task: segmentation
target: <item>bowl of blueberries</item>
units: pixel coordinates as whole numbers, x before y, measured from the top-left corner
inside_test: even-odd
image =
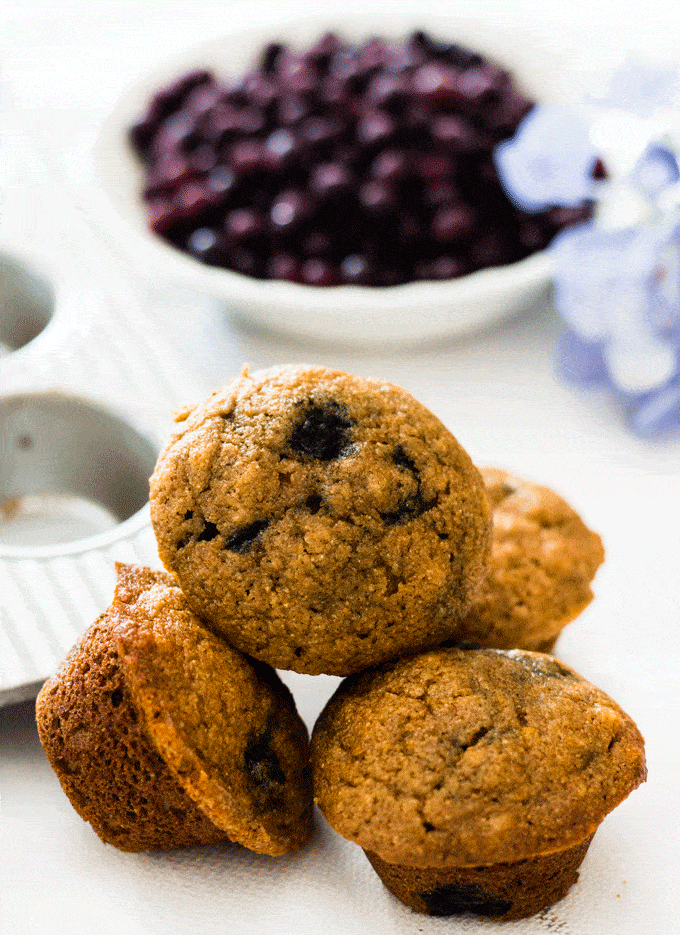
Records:
[[[528,215],[509,201],[495,171],[494,147],[511,137],[536,100],[550,99],[555,56],[519,39],[517,29],[502,31],[481,23],[429,22],[387,23],[367,20],[337,24],[309,21],[274,30],[235,33],[191,51],[130,90],[104,127],[95,153],[98,182],[108,196],[125,240],[152,275],[183,282],[220,300],[234,317],[253,326],[311,339],[349,344],[413,342],[466,333],[524,308],[546,292],[551,266],[545,250],[556,232],[582,216],[558,208]]]

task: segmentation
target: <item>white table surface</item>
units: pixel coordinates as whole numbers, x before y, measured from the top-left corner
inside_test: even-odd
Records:
[[[205,381],[228,379],[242,360],[254,367],[286,362],[316,362],[400,383],[441,417],[479,464],[496,464],[556,488],[603,537],[608,557],[595,582],[596,601],[561,635],[558,655],[614,697],[636,719],[647,740],[649,781],[605,820],[586,858],[579,882],[561,904],[533,919],[506,925],[502,931],[570,935],[672,935],[680,930],[680,755],[678,751],[680,644],[680,442],[643,443],[631,436],[608,401],[575,392],[554,379],[552,350],[561,327],[550,307],[541,306],[474,336],[424,349],[384,354],[305,345],[235,329],[220,309],[198,296],[190,297],[198,320],[209,323],[211,340],[200,342]],[[299,854],[279,859],[259,857],[236,847],[214,847],[159,854],[127,855],[103,845],[73,811],[41,752],[30,702],[0,709],[0,932],[4,935],[131,935],[235,932],[358,935],[497,931],[497,924],[471,919],[430,919],[413,914],[385,893],[357,848],[337,837],[320,820],[312,842]],[[86,212],[92,206],[87,158],[98,128],[126,86],[176,52],[225,32],[244,21],[256,24],[319,11],[313,2],[142,2],[63,0],[59,3],[4,0],[0,5],[0,181],[14,206],[27,196],[26,229],[42,191],[60,191]],[[680,10],[669,2],[497,1],[430,3],[429,11],[501,18],[560,50],[574,64],[565,81],[581,86],[631,51],[667,56],[680,49]],[[309,727],[338,680],[287,675]],[[122,275],[159,307],[173,305],[172,289],[159,283],[153,289],[113,251],[101,275]],[[324,5],[333,16],[366,4],[347,0]],[[386,17],[403,3],[380,3]],[[51,219],[58,240],[59,216]]]

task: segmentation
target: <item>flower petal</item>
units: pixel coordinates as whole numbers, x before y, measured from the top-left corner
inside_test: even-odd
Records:
[[[650,284],[650,300],[648,311],[650,326],[654,333],[676,343],[680,343],[680,225],[678,225],[660,250],[657,264],[654,269]]]
[[[606,382],[607,372],[601,343],[585,341],[573,331],[567,330],[560,338],[557,345],[556,364],[558,374],[568,381],[579,385],[590,386]]]
[[[555,264],[553,299],[555,306],[568,325],[585,341],[602,341],[609,335],[612,321],[616,319],[621,302],[620,293],[629,291],[632,281],[637,281],[639,276],[633,275],[634,265],[626,254],[630,251],[632,236],[630,231],[602,231],[590,222],[562,231],[553,241],[550,248]]]
[[[631,308],[631,318],[619,318],[616,330],[604,350],[607,367],[613,383],[626,392],[642,394],[662,387],[675,375],[677,364],[677,353],[674,347],[645,333],[634,320],[635,309]]]
[[[648,62],[630,56],[611,78],[608,89],[602,97],[592,101],[601,106],[619,108],[648,118],[656,109],[674,106],[680,98],[680,71],[677,67]]]
[[[524,211],[537,212],[556,205],[575,207],[591,196],[595,184],[591,174],[599,154],[589,139],[589,126],[583,118],[566,107],[551,105],[537,105],[523,120],[513,138],[500,144],[494,152],[494,160],[502,183],[510,199]]]
[[[632,410],[629,416],[629,426],[639,437],[653,439],[673,431],[680,429],[680,385],[676,382],[668,385],[658,392],[645,398],[642,404]]]
[[[680,170],[676,156],[668,147],[657,143],[652,143],[647,148],[629,175],[629,181],[631,185],[643,194],[650,198],[655,198],[666,188],[680,180]]]

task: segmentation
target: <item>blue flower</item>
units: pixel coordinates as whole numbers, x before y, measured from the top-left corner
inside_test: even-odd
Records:
[[[561,232],[553,241],[550,248],[554,263],[554,305],[570,327],[585,340],[592,341],[603,340],[611,334],[622,317],[631,316],[637,308],[646,306],[648,285],[658,261],[659,243],[657,230],[649,228],[631,228],[613,231],[604,230],[589,222],[576,225]]]
[[[647,118],[659,109],[676,106],[680,100],[680,71],[677,66],[654,64],[629,57],[613,76],[606,92],[601,98],[591,99],[592,103],[601,107],[616,108]]]
[[[494,156],[498,174],[509,198],[523,211],[538,212],[554,206],[577,207],[589,198],[596,202],[593,220],[564,229],[549,246],[554,262],[554,305],[568,327],[557,348],[557,371],[574,384],[603,387],[618,401],[632,430],[641,437],[653,438],[672,430],[680,431],[680,161],[671,146],[675,124],[668,114],[680,106],[680,69],[629,60],[613,77],[604,97],[587,101],[598,106],[604,119],[593,122],[593,140],[599,133],[612,164],[606,184],[594,178],[598,154],[591,140],[591,127],[579,114],[558,105],[539,105],[520,123],[514,138],[497,146]],[[627,111],[636,140],[623,139],[640,155],[631,170],[628,151],[617,154],[617,135],[611,136],[617,111]],[[608,126],[610,138],[601,135]]]
[[[680,180],[680,169],[677,158],[670,148],[659,143],[652,143],[647,148],[630,173],[628,179],[629,184],[641,194],[650,199],[655,199],[666,189]]]
[[[569,327],[559,344],[557,354],[557,371],[571,382],[586,386],[599,384],[606,387],[624,405],[630,427],[641,436],[649,438],[680,424],[680,305],[677,300],[680,293],[680,224],[670,230],[663,224],[649,224],[608,232],[588,222],[562,232],[550,245],[555,264],[554,304]]]
[[[651,296],[648,312],[650,326],[657,335],[668,339],[680,347],[680,224],[677,224],[660,248],[651,283]]]
[[[651,440],[663,435],[680,430],[680,378],[676,373],[676,377],[659,390],[646,396],[630,409],[627,417],[629,426],[637,436]]]
[[[567,329],[558,341],[556,356],[556,368],[558,373],[571,383],[588,387],[606,384],[608,378],[602,342],[585,340],[571,329]]]
[[[509,198],[525,212],[539,212],[556,205],[576,207],[592,196],[597,184],[592,177],[598,154],[590,140],[588,124],[582,117],[566,107],[551,104],[536,106],[520,124],[513,138],[500,144],[494,152],[494,159],[499,176]]]

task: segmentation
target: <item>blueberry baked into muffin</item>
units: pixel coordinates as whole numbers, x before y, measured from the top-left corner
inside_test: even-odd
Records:
[[[235,378],[198,407],[180,414],[178,427],[159,458],[151,482],[151,515],[162,561],[176,575],[193,612],[238,649],[277,668],[313,674],[346,675],[389,658],[438,644],[453,635],[486,571],[490,534],[490,510],[479,473],[455,438],[433,414],[400,387],[316,366],[278,367]]]
[[[493,531],[489,572],[476,595],[471,608],[461,623],[459,638],[483,646],[495,648],[518,648],[550,652],[561,630],[587,607],[593,597],[590,585],[605,556],[600,536],[588,528],[574,510],[556,492],[496,468],[480,468],[493,513]]]
[[[419,912],[442,916],[467,912],[502,920],[529,916],[562,898],[577,878],[579,865],[597,828],[606,815],[646,778],[643,740],[633,721],[606,694],[549,655],[517,650],[440,648],[346,678],[332,697],[314,727],[311,752],[315,798],[332,829],[361,846],[384,883],[400,900]]]
[[[311,830],[312,807],[308,757],[308,735],[287,689],[267,665],[252,662],[203,627],[189,610],[175,581],[165,573],[120,564],[114,601],[76,645],[53,678],[46,682],[37,700],[37,720],[41,742],[67,796],[82,818],[90,823],[102,840],[126,851],[169,848],[227,841],[237,842],[258,853],[281,855],[302,847]]]

